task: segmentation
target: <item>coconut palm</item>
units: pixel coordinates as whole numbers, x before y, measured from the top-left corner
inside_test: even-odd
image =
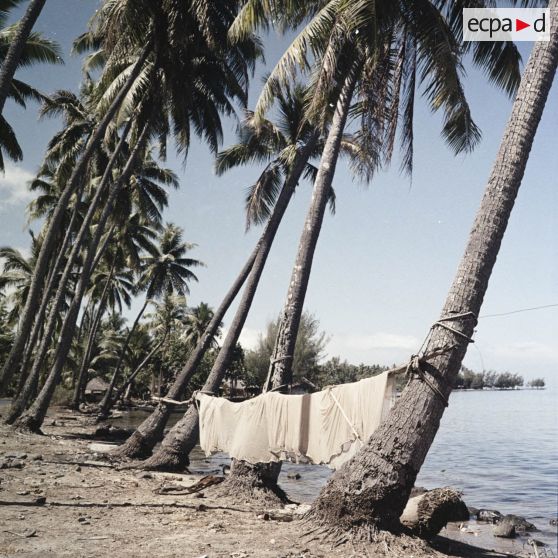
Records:
[[[259,54],[259,47],[252,37],[226,49],[228,24],[236,12],[236,2],[222,1],[209,15],[201,6],[172,2],[161,6],[134,0],[118,3],[106,2],[107,10],[100,10],[97,39],[107,48],[105,70],[101,79],[99,107],[107,111],[92,134],[67,186],[70,191],[75,190],[78,180],[76,173],[84,170],[83,162],[89,160],[100,139],[99,134],[105,132],[127,96],[124,113],[131,117],[130,107],[134,107],[138,133],[123,172],[112,188],[87,251],[81,277],[63,327],[54,363],[44,393],[52,393],[69,348],[75,323],[100,239],[118,193],[130,177],[138,158],[153,133],[166,138],[168,121],[172,123],[174,137],[185,151],[190,141],[190,124],[213,148],[221,137],[220,114],[232,111],[232,102],[237,99],[244,100],[250,64]],[[105,172],[106,177],[121,150],[129,128],[125,127]],[[10,367],[23,342],[19,334],[4,370],[5,375],[11,373]],[[44,242],[52,250],[53,232],[50,226]],[[28,337],[29,321],[24,317],[21,337]],[[31,289],[28,307],[36,302],[35,291]],[[59,226],[58,207],[53,220],[52,226]],[[164,102],[156,104],[161,110],[155,112],[155,99],[160,100],[162,92]],[[130,25],[134,26],[129,35],[122,32]],[[190,25],[192,32],[184,34],[186,23]],[[39,406],[46,410],[47,401],[43,400]],[[137,88],[132,92],[132,86],[139,76]],[[26,421],[35,425],[39,418]],[[153,86],[150,90],[142,86],[147,83]],[[154,117],[168,114],[166,119]],[[107,75],[110,83],[102,82]],[[134,65],[130,67],[131,53]],[[127,65],[122,69],[122,59]]]
[[[282,91],[279,87],[276,92],[280,110],[280,123],[276,125],[269,121],[260,121],[257,127],[249,115],[240,130],[240,142],[218,155],[217,162],[217,172],[223,172],[237,165],[252,162],[268,163],[247,195],[247,225],[260,222],[268,216],[268,222],[258,243],[206,328],[200,340],[190,355],[180,374],[176,378],[166,397],[175,401],[182,396],[190,379],[195,372],[217,331],[227,310],[252,271],[251,279],[246,300],[242,305],[242,310],[227,336],[228,342],[221,352],[218,374],[224,374],[229,360],[243,325],[277,229],[297,185],[304,173],[311,176],[313,168],[308,161],[317,148],[320,136],[304,120],[303,102],[304,90],[299,87]],[[162,401],[151,416],[146,419],[126,442],[115,451],[115,455],[131,457],[147,456],[159,439],[170,414],[170,407]],[[253,273],[254,262],[258,262],[257,271]],[[277,185],[284,181],[282,188]]]
[[[22,152],[14,133],[11,127],[2,115],[6,100],[11,99],[25,108],[27,100],[40,100],[42,96],[39,92],[29,85],[13,78],[18,68],[41,63],[60,63],[61,59],[57,44],[44,38],[40,34],[32,32],[33,26],[46,0],[32,0],[25,15],[18,24],[6,27],[6,20],[11,10],[21,2],[17,0],[0,0],[0,158],[0,171],[4,170],[4,164],[3,151],[11,159],[17,161],[22,159]]]
[[[11,290],[10,295],[11,309],[7,316],[8,323],[12,325],[16,325],[29,290],[31,279],[36,261],[36,257],[40,247],[36,238],[32,236],[31,250],[31,254],[28,258],[20,251],[16,249],[8,247],[4,247],[0,248],[0,258],[3,262],[3,269],[0,275],[0,290]]]
[[[199,305],[188,310],[184,318],[184,326],[183,339],[194,349],[200,342],[209,325],[213,320],[215,313],[207,303],[201,302]],[[216,348],[218,345],[217,339],[220,335],[220,330],[217,330],[209,344],[210,348]]]
[[[92,277],[92,284],[89,290],[88,296],[90,300],[97,301],[95,311],[92,316],[79,370],[71,404],[71,408],[78,409],[83,397],[91,361],[94,357],[94,352],[98,331],[104,314],[107,308],[110,308],[113,314],[117,309],[121,314],[123,305],[130,307],[131,301],[131,296],[134,292],[133,275],[131,271],[126,269],[117,269],[118,253],[108,257],[109,263],[100,266]]]
[[[43,8],[46,0],[31,0],[24,16],[20,21],[18,25],[13,27],[10,34],[9,48],[4,49],[2,60],[2,69],[0,73],[0,115],[2,114],[6,98],[8,97],[15,73],[20,66],[24,65],[25,51],[31,37],[33,27]],[[21,0],[3,0],[0,4],[0,28],[4,27],[5,19],[11,9],[19,4]]]
[[[272,72],[256,107],[256,117],[261,116],[271,101],[273,88],[291,76],[297,66],[308,69],[310,53],[318,60],[312,72],[312,80],[315,85],[312,102],[309,108],[309,118],[320,119],[325,100],[330,99],[331,83],[336,85],[338,94],[335,111],[315,183],[314,194],[302,234],[274,352],[270,364],[270,376],[290,378],[294,349],[314,254],[340,150],[341,140],[352,110],[360,116],[360,135],[365,147],[382,154],[383,163],[390,161],[400,120],[404,168],[412,170],[413,116],[417,88],[422,85],[423,95],[433,111],[442,110],[444,114],[443,135],[451,148],[458,153],[470,151],[479,139],[480,134],[471,117],[460,79],[462,50],[473,49],[473,60],[488,73],[490,78],[509,93],[518,85],[520,56],[512,44],[496,43],[482,46],[478,43],[459,44],[457,9],[443,2],[368,2],[348,3],[332,1],[324,3],[309,2],[295,13],[283,2],[262,3],[256,0],[248,3],[238,19],[234,32],[241,35],[246,27],[251,28],[257,20],[250,16],[256,6],[259,18],[282,17],[288,24],[305,18],[309,20]]]
[[[99,418],[105,418],[111,406],[112,395],[128,346],[129,341],[135,330],[149,303],[166,295],[177,293],[182,296],[189,293],[188,283],[197,279],[191,268],[203,265],[200,261],[185,257],[186,253],[192,249],[195,245],[184,242],[182,238],[182,230],[174,224],[167,224],[160,234],[157,245],[152,247],[147,256],[143,256],[139,282],[139,288],[145,291],[145,299],[129,331],[123,346],[109,386],[100,405]]]
[[[44,384],[33,405],[17,419],[17,426],[23,429],[38,430],[44,418],[55,387],[59,380],[71,345],[82,301],[89,283],[94,263],[99,261],[99,246],[106,224],[109,219],[114,201],[124,182],[129,180],[133,169],[142,156],[147,138],[147,128],[140,135],[116,184],[111,190],[108,201],[95,224],[93,236],[89,241],[83,258],[80,262],[81,268],[68,310],[61,325],[61,329],[51,369]],[[81,242],[76,240],[71,249],[54,298],[42,343],[34,362],[32,370],[22,392],[21,396],[28,399],[31,393],[32,382],[36,381],[50,342],[50,335],[45,335],[53,330],[54,322],[57,318],[61,302],[66,295],[65,290],[68,285],[68,280],[73,271],[72,262],[76,261]],[[93,210],[90,203],[86,216],[76,238],[83,241],[87,235],[85,224],[92,219]],[[102,186],[100,185],[95,197],[102,193]],[[110,168],[106,168],[105,173],[109,172]]]
[[[523,176],[536,132],[558,65],[558,0],[550,0],[549,5],[552,23],[550,41],[535,43],[521,82],[508,123],[462,258],[442,311],[440,319],[432,328],[419,365],[423,372],[417,378],[428,376],[429,382],[415,380],[410,383],[389,416],[366,443],[360,452],[333,475],[314,504],[313,517],[331,533],[341,533],[356,536],[369,536],[370,527],[392,529],[397,526],[414,482],[437,431],[450,393],[455,381],[472,335]],[[429,357],[434,351],[442,354]]]
[[[16,370],[21,354],[30,334],[34,318],[36,314],[41,292],[44,288],[45,279],[57,239],[61,233],[62,223],[68,202],[83,182],[88,166],[102,142],[108,127],[134,82],[139,75],[149,55],[149,47],[144,47],[138,56],[125,82],[92,131],[82,152],[77,160],[70,177],[61,193],[58,201],[45,230],[41,249],[25,307],[22,315],[22,319],[11,350],[0,375],[0,391],[5,388]],[[105,170],[107,176],[111,174],[112,167],[116,162],[118,152],[114,152]],[[77,317],[77,309],[71,314]],[[65,344],[69,349],[68,339]],[[103,234],[101,229],[98,234]]]

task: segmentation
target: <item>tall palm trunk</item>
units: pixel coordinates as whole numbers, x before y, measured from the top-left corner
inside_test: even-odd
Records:
[[[148,138],[150,124],[147,122],[135,146],[130,154],[122,174],[111,189],[108,199],[98,221],[93,238],[89,243],[74,297],[62,325],[59,342],[52,367],[41,391],[34,402],[28,410],[18,418],[15,424],[18,428],[39,432],[55,388],[58,382],[70,348],[76,322],[83,297],[89,284],[92,271],[92,265],[107,222],[112,212],[116,200],[122,188],[131,175],[137,162],[138,157]]]
[[[314,147],[316,139],[312,139],[299,154],[296,161],[284,184],[275,206],[260,240],[258,252],[251,271],[246,283],[240,303],[229,330],[210,373],[202,390],[214,393],[219,389],[251,306],[258,284],[278,228],[307,162]],[[143,464],[145,468],[154,469],[173,470],[183,468],[188,462],[188,457],[198,438],[198,413],[195,405],[191,405],[184,416],[173,428],[164,439],[160,449]]]
[[[36,385],[44,360],[52,341],[61,309],[68,291],[68,283],[75,270],[74,266],[90,232],[91,224],[109,184],[113,169],[123,149],[132,125],[132,119],[129,119],[123,131],[120,139],[107,165],[100,183],[84,218],[65,263],[65,267],[57,286],[57,290],[50,308],[50,312],[39,348],[36,353],[32,369],[21,393],[13,404],[6,422],[13,423],[25,408],[31,396],[31,386]],[[97,255],[95,262],[99,260]]]
[[[129,77],[88,140],[86,146],[75,167],[67,184],[60,197],[48,223],[36,264],[19,328],[7,359],[0,375],[0,393],[4,392],[14,374],[18,371],[22,353],[29,336],[33,321],[37,313],[39,298],[44,286],[44,281],[60,230],[64,215],[70,198],[83,179],[87,167],[93,155],[102,143],[107,128],[119,109],[122,102],[140,73],[151,51],[151,42],[147,43],[131,71]]]
[[[0,115],[2,114],[9,91],[27,41],[34,26],[44,6],[46,0],[31,0],[25,14],[19,23],[16,35],[8,50],[0,72]]]
[[[307,214],[289,287],[286,301],[281,316],[275,346],[270,362],[269,381],[265,388],[269,388],[270,384],[279,385],[277,378],[291,379],[295,346],[306,293],[310,276],[314,254],[331,190],[342,139],[357,79],[357,63],[349,73],[341,90],[321,159],[320,165],[314,186],[311,204]]]
[[[22,392],[28,375],[28,369],[40,333],[44,331],[46,313],[54,292],[56,283],[67,253],[74,230],[79,212],[79,208],[82,198],[84,187],[84,183],[82,182],[78,191],[75,204],[60,247],[55,261],[48,274],[45,288],[42,294],[42,298],[40,306],[32,328],[30,338],[23,356],[20,375],[18,394],[17,400]],[[25,406],[28,401],[20,401],[19,404]],[[24,406],[17,414],[17,417],[23,410]]]
[[[112,401],[112,394],[126,354],[132,335],[136,330],[140,320],[144,313],[150,300],[147,297],[137,316],[125,339],[125,341],[121,349],[117,363],[107,390],[100,404],[97,420],[101,420],[107,417],[109,411],[113,404]]]
[[[100,298],[97,310],[90,329],[85,350],[76,383],[70,408],[78,410],[82,399],[88,376],[88,371],[91,360],[92,351],[100,324],[105,311],[109,292],[116,265],[116,255],[114,255],[108,277]]]
[[[536,42],[521,82],[511,115],[463,256],[441,314],[441,320],[453,316],[453,320],[434,324],[425,354],[444,347],[453,348],[422,366],[430,380],[446,399],[450,394],[467,348],[466,338],[472,335],[488,284],[523,176],[535,135],[558,63],[558,0],[550,0],[552,25],[551,42]],[[412,487],[438,429],[445,407],[443,398],[424,381],[414,380],[404,391],[396,406],[357,455],[334,474],[321,492],[313,507],[313,517],[333,532],[358,536],[370,531],[370,526],[385,529],[396,528]],[[473,318],[454,318],[465,313],[472,313]],[[457,334],[439,324],[448,324]]]

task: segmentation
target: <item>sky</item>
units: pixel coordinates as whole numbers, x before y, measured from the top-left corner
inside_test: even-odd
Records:
[[[328,338],[327,357],[338,356],[353,363],[390,364],[406,361],[418,348],[439,314],[460,259],[510,112],[511,100],[487,82],[485,76],[469,65],[464,84],[474,117],[484,136],[474,153],[455,157],[440,138],[441,120],[419,99],[415,127],[415,160],[412,181],[399,172],[397,161],[366,185],[354,179],[344,162],[339,163],[334,183],[337,198],[335,215],[327,214],[317,248],[305,305],[318,319]],[[544,112],[521,188],[490,283],[475,336],[464,363],[475,370],[492,369],[519,373],[527,379],[543,375],[549,384],[558,385],[558,306],[497,317],[481,317],[558,303],[558,154],[556,136],[558,120],[558,86],[555,82]],[[244,198],[246,189],[257,177],[261,169],[254,167],[240,168],[218,178],[213,171],[213,155],[198,140],[193,142],[186,162],[170,152],[165,165],[179,174],[181,189],[171,193],[165,220],[183,227],[186,240],[198,246],[189,254],[207,264],[196,272],[200,282],[191,284],[190,306],[205,301],[216,308],[251,251],[261,231],[257,229],[244,233]],[[60,128],[60,121],[38,119],[38,105],[32,104],[25,111],[8,103],[4,115],[15,129],[24,153],[24,161],[15,165],[9,162],[4,176],[0,176],[0,245],[9,245],[28,252],[29,238],[25,208],[31,197],[25,184],[35,173],[49,138]],[[285,300],[290,275],[311,194],[311,185],[302,182],[280,228],[241,339],[243,346],[252,348],[268,322],[278,315]],[[98,5],[98,0],[49,0],[35,28],[61,44],[64,66],[39,66],[19,72],[17,76],[46,93],[61,89],[79,90],[81,60],[70,55],[71,41],[85,30],[87,22]],[[256,103],[262,75],[273,67],[289,40],[273,33],[265,37],[266,63],[259,66],[250,89],[249,107]],[[225,118],[225,147],[235,141],[236,120]],[[526,62],[532,44],[518,44]],[[232,316],[235,305],[225,319],[225,329]],[[137,300],[128,315],[140,308]]]

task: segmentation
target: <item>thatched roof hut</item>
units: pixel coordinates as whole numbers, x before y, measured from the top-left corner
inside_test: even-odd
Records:
[[[85,390],[85,394],[87,395],[104,394],[107,390],[109,386],[107,382],[105,382],[102,378],[96,377],[90,380],[87,384]]]

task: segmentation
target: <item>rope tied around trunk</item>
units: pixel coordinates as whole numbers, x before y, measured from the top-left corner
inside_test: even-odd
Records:
[[[415,377],[425,383],[442,401],[446,408],[449,404],[448,399],[431,379],[426,374],[432,375],[429,371],[424,369],[424,365],[428,363],[428,360],[450,352],[459,347],[460,343],[447,344],[442,347],[433,350],[425,354],[424,351],[430,340],[435,327],[442,327],[468,343],[475,343],[473,338],[445,323],[451,321],[467,319],[472,319],[477,320],[476,315],[472,312],[466,312],[441,318],[432,325],[418,353],[411,356],[405,372],[408,379],[407,386]]]
[[[186,405],[188,406],[196,402],[197,396],[199,393],[208,394],[206,395],[217,396],[214,392],[206,390],[196,390],[188,400],[180,401],[164,397],[157,397],[153,396],[151,400],[168,405]]]

